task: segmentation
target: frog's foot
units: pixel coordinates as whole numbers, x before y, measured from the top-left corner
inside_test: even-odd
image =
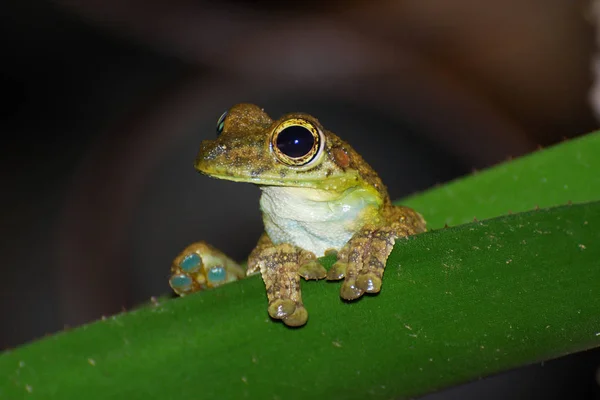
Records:
[[[287,326],[301,326],[307,322],[308,314],[302,302],[300,283],[300,266],[309,265],[302,271],[308,276],[317,276],[324,275],[323,271],[319,271],[311,262],[316,261],[314,254],[307,252],[289,244],[273,245],[268,238],[263,238],[251,255],[249,261],[250,270],[259,269],[265,284],[269,304],[268,313],[272,318],[282,320]]]
[[[340,294],[343,299],[350,300],[354,300],[360,297],[365,293],[378,293],[381,289],[383,272],[386,264],[377,259],[377,257],[371,257],[368,263],[361,262],[359,263],[349,262],[344,281],[340,290]]]
[[[381,289],[383,275],[387,259],[393,247],[397,233],[392,229],[384,227],[377,229],[365,229],[359,232],[352,238],[341,252],[343,258],[336,263],[329,272],[336,278],[337,270],[342,270],[343,266],[346,266],[345,270],[344,281],[340,290],[340,296],[346,300],[354,300],[361,297],[365,293],[378,293]],[[336,264],[340,265],[336,269]]]
[[[318,260],[312,260],[302,265],[298,271],[299,275],[306,280],[317,280],[325,278],[327,275],[327,270],[322,266]]]
[[[171,268],[171,276],[169,280],[169,284],[175,293],[182,296],[201,290],[206,287],[206,280],[202,272],[203,266],[201,256],[197,253],[192,251],[187,253],[185,250],[173,261]]]
[[[302,302],[300,287],[300,278],[297,265],[293,261],[274,266],[274,268],[261,271],[266,286],[268,301],[269,299],[268,313],[272,318],[282,320],[286,325],[294,327],[303,325],[307,322],[308,314]]]
[[[198,291],[214,287],[243,278],[245,275],[245,270],[218,250],[203,242],[196,242],[184,249],[173,261],[171,268],[171,275],[169,283],[174,292],[182,296]]]
[[[294,327],[297,326],[301,326],[305,324],[308,318],[308,314],[305,308],[302,304],[298,304],[292,300],[288,299],[279,299],[270,303],[268,309],[269,315],[273,318],[282,320],[286,325]]]

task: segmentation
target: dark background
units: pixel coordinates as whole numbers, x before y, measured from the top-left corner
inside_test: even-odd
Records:
[[[381,175],[394,199],[557,142],[598,128],[588,101],[594,38],[587,2],[571,0],[514,0],[480,2],[475,0],[403,0],[296,2],[84,0],[48,2],[25,0],[3,3],[0,21],[2,47],[0,128],[4,134],[0,152],[0,219],[2,275],[0,282],[0,348],[6,348],[131,307],[151,297],[170,293],[167,282],[170,260],[187,244],[203,238],[239,260],[245,258],[261,232],[256,187],[214,180],[198,175],[191,166],[201,140],[213,137],[215,121],[224,110],[237,102],[254,102],[275,117],[288,111],[307,111],[352,144]],[[600,352],[596,350],[533,366],[432,395],[429,399],[480,398],[598,398]]]

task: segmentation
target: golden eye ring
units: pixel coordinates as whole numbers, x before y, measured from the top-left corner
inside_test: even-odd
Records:
[[[217,122],[216,128],[217,136],[221,134],[224,128],[224,123],[226,118],[228,114],[228,111],[225,111],[219,118]]]
[[[285,120],[275,127],[271,139],[271,147],[278,160],[286,165],[295,166],[306,166],[317,159],[322,150],[324,140],[320,128],[312,122],[301,118],[292,118]]]

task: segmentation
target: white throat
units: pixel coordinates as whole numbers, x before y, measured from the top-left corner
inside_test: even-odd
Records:
[[[334,249],[338,250],[345,245],[355,232],[363,226],[364,222],[363,212],[368,208],[379,207],[379,202],[377,198],[363,189],[350,189],[340,196],[323,190],[306,188],[271,186],[261,186],[262,192],[260,203],[266,232],[275,244],[289,243],[312,252],[318,257],[323,256],[326,249]]]

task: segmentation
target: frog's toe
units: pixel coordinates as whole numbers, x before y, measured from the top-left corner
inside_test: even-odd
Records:
[[[331,267],[327,273],[326,279],[329,280],[339,280],[345,277],[346,271],[348,264],[344,262],[338,261],[331,266]]]
[[[289,299],[280,299],[271,303],[268,308],[268,313],[272,318],[281,320],[288,326],[295,327],[304,325],[307,321],[308,317],[308,313],[304,306]]]
[[[193,274],[199,272],[203,266],[202,259],[196,252],[191,252],[193,253],[186,254],[180,259],[177,265],[184,273]]]
[[[194,282],[192,278],[189,275],[181,273],[182,274],[175,274],[171,276],[169,280],[169,284],[173,290],[177,295],[182,296],[191,293],[195,291]]]
[[[340,295],[343,299],[348,300],[354,300],[360,297],[364,294],[364,290],[360,289],[354,282],[344,281],[340,290]]]
[[[270,303],[268,308],[268,312],[271,317],[275,319],[285,319],[291,316],[296,310],[296,304],[293,300],[287,299],[279,299]]]
[[[306,280],[317,280],[325,278],[327,275],[327,271],[318,261],[314,260],[304,265],[298,270],[298,274]]]
[[[301,305],[296,307],[295,311],[289,316],[283,319],[283,321],[287,326],[296,327],[306,324],[308,318],[308,314],[306,308]]]
[[[380,277],[373,273],[367,273],[359,276],[356,281],[356,286],[361,290],[368,293],[378,293],[381,289],[382,281]]]
[[[202,289],[205,280],[201,273],[202,266],[203,266],[201,257],[197,253],[193,252],[188,254],[184,254],[175,260],[171,268],[172,275],[169,280],[169,284],[175,293],[182,296],[189,294]]]

